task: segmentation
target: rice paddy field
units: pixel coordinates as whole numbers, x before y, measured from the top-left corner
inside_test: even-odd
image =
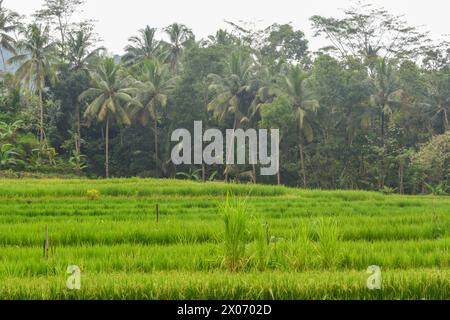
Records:
[[[171,180],[116,179],[109,180],[0,180],[0,299],[118,299],[122,300],[163,299],[287,299],[291,300],[356,299],[431,299],[448,300],[450,296],[450,197],[384,195],[380,193],[349,191],[317,191],[268,186],[208,184]],[[69,290],[66,285],[68,265],[80,266],[81,274],[81,290]],[[368,290],[368,267],[373,265],[381,267],[382,285],[381,290]],[[44,257],[47,224],[49,244],[48,257]]]

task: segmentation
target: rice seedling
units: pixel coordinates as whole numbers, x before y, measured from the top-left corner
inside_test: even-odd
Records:
[[[247,229],[248,211],[247,203],[241,198],[229,193],[220,209],[220,211],[223,216],[225,228],[224,237],[224,248],[225,252],[224,263],[230,271],[236,271],[241,270],[244,266],[245,253],[248,231]]]
[[[317,237],[317,241],[314,245],[319,259],[320,261],[320,265],[325,268],[333,269],[337,268],[342,258],[342,254],[340,251],[340,242],[342,238],[340,230],[337,221],[332,218],[328,217],[323,217],[318,221],[316,222],[315,229],[315,233]]]

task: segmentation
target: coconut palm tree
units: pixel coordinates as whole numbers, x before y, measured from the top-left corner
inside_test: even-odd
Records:
[[[194,38],[194,34],[189,28],[182,24],[175,23],[164,29],[165,33],[169,36],[170,42],[166,42],[165,46],[167,49],[167,61],[170,65],[170,68],[172,72],[176,71],[184,49]]]
[[[235,115],[235,128],[239,125],[242,120],[247,121],[247,109],[250,107],[244,105],[243,101],[246,95],[250,92],[254,78],[253,67],[253,63],[252,59],[237,50],[231,54],[227,62],[224,76],[211,74],[207,77],[210,83],[209,89],[215,96],[208,106],[208,111],[213,111],[214,115],[217,119],[222,120],[229,114]]]
[[[122,58],[122,60],[126,66],[130,66],[142,63],[143,61],[156,58],[161,55],[161,49],[160,42],[155,38],[156,28],[151,28],[147,25],[144,29],[139,30],[139,36],[135,36],[128,38],[130,43],[125,49],[126,53]]]
[[[72,70],[77,71],[82,70],[87,72],[94,59],[98,56],[100,52],[107,50],[103,47],[99,47],[94,49],[91,48],[94,46],[94,37],[92,33],[88,31],[80,29],[80,30],[68,34],[67,43],[66,45],[67,49],[67,59],[69,63]]]
[[[255,66],[255,76],[252,85],[256,91],[254,98],[250,106],[247,110],[247,114],[242,118],[240,122],[248,128],[255,128],[258,124],[261,119],[260,110],[261,106],[272,101],[280,92],[276,85],[276,78],[267,65],[262,64],[258,61]],[[252,174],[254,183],[257,183],[256,165],[252,164]],[[277,175],[279,179],[279,171]]]
[[[223,76],[212,74],[208,76],[210,83],[209,90],[215,96],[208,106],[208,110],[213,112],[215,117],[221,121],[231,113],[234,117],[234,129],[248,122],[248,117],[250,105],[245,103],[247,96],[251,90],[254,78],[253,67],[253,63],[252,59],[237,50],[231,54],[227,63],[226,68],[225,75]],[[226,180],[228,181],[228,166],[225,171]],[[229,155],[226,156],[228,161]]]
[[[136,90],[131,86],[132,82],[130,78],[122,75],[120,66],[116,65],[113,58],[106,58],[100,63],[98,67],[91,75],[93,86],[84,92],[79,97],[80,101],[90,101],[84,115],[87,119],[91,121],[95,119],[97,123],[105,124],[105,176],[109,179],[109,129],[112,122],[119,124],[129,125],[131,122],[127,110],[128,107],[134,105],[141,105],[132,97]]]
[[[399,88],[400,88],[396,71],[395,64],[384,59],[379,59],[376,64],[374,73],[371,80],[372,88],[373,93],[370,98],[370,102],[371,106],[378,109],[378,113],[380,117],[380,132],[382,141],[384,141],[386,128],[386,119],[392,112],[393,107],[399,105],[402,92]]]
[[[280,71],[278,70],[274,72],[266,65],[258,62],[255,67],[255,76],[254,85],[257,90],[253,101],[249,110],[248,121],[253,122],[252,120],[256,118],[256,121],[260,121],[257,118],[259,114],[260,108],[263,104],[270,103],[274,98],[282,93],[279,88],[276,84],[278,75]]]
[[[88,73],[92,68],[95,61],[100,58],[99,54],[106,49],[102,47],[92,49],[94,43],[93,34],[87,30],[80,29],[67,35],[66,51],[67,59],[71,71],[76,72],[83,72]],[[80,102],[75,103],[75,145],[76,153],[81,154],[81,127]]]
[[[303,182],[303,187],[307,187],[306,170],[304,156],[304,147],[305,143],[312,143],[314,135],[311,123],[312,121],[312,113],[316,111],[319,107],[319,104],[317,100],[311,98],[310,94],[305,87],[308,76],[299,66],[289,66],[280,79],[280,90],[284,92],[288,97],[295,116],[295,120],[297,131],[298,147],[301,175]]]
[[[160,118],[160,111],[168,106],[168,94],[174,85],[176,78],[172,76],[167,66],[166,65],[162,65],[156,60],[148,60],[143,63],[138,78],[137,88],[138,90],[137,98],[141,105],[134,109],[133,116],[144,126],[148,125],[149,121],[152,120],[153,122],[154,147],[155,151],[155,171],[157,177],[159,174],[159,156],[158,129],[158,125]]]
[[[424,105],[432,121],[432,124],[437,134],[443,134],[450,129],[449,119],[450,115],[450,75],[448,71],[444,69],[435,72],[428,75],[426,84],[427,86],[427,98],[425,101]]]
[[[7,70],[7,68],[3,50],[7,50],[13,54],[16,54],[16,50],[15,48],[16,42],[14,38],[10,34],[18,29],[18,24],[17,20],[19,16],[17,13],[11,11],[6,9],[2,6],[3,4],[3,0],[0,0],[0,53],[3,65],[4,71],[5,73]]]
[[[234,43],[237,43],[237,40],[233,35],[222,29],[220,29],[216,32],[216,36],[211,35],[209,36],[207,41],[206,43],[214,45],[220,45],[224,46],[231,45]]]
[[[374,71],[371,79],[372,89],[373,93],[370,98],[370,105],[376,110],[380,118],[381,151],[380,167],[379,188],[382,189],[385,183],[385,136],[387,119],[392,113],[393,107],[400,105],[403,91],[400,89],[394,61],[393,63],[384,59],[378,59],[375,64]]]
[[[16,72],[16,77],[25,83],[27,88],[33,90],[37,95],[39,100],[40,114],[40,124],[39,132],[40,143],[44,142],[45,137],[44,124],[44,116],[43,93],[46,83],[46,79],[53,79],[55,75],[54,69],[56,48],[55,43],[51,41],[48,27],[43,27],[37,24],[31,24],[24,32],[24,38],[17,42],[17,48],[19,53],[10,59],[8,63],[22,63]]]

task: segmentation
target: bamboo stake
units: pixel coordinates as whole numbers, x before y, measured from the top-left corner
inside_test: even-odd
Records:
[[[45,231],[45,235],[44,252],[44,256],[47,261],[48,259],[49,243],[49,236],[48,225],[46,225]]]
[[[159,204],[156,204],[156,222],[159,223]]]

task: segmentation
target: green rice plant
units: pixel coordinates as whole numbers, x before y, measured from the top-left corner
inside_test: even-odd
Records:
[[[328,269],[336,269],[341,261],[342,257],[341,248],[341,243],[342,235],[336,220],[330,217],[322,217],[316,224],[317,244],[316,242],[315,247],[320,263],[320,267]]]
[[[266,270],[268,266],[270,261],[269,257],[270,243],[270,228],[268,223],[257,223],[256,225],[255,240],[252,247],[253,253],[250,259],[252,264],[256,266],[257,269],[261,271]]]
[[[433,186],[429,184],[426,184],[427,187],[432,194],[433,196],[433,210],[432,215],[433,231],[433,235],[435,239],[439,239],[442,235],[443,232],[440,226],[439,216],[437,212],[436,211],[436,197],[440,195],[445,195],[446,193],[446,187],[442,184],[436,185],[438,186]]]
[[[85,179],[57,180],[25,180],[0,180],[0,299],[287,299],[449,299],[450,197],[441,195],[425,196],[384,195],[379,192],[300,190],[270,186],[234,185],[173,180],[133,179],[90,180]],[[383,291],[373,292],[366,288],[367,275],[365,271],[369,265],[383,266]],[[79,265],[83,279],[81,292],[69,292],[65,286],[67,265]],[[42,259],[43,227],[46,223],[51,226],[50,243],[57,243],[57,252],[50,254],[48,260]],[[154,224],[154,209],[156,204],[162,205],[164,218],[159,224]],[[98,190],[102,196],[95,201],[89,201],[86,190]],[[437,224],[441,236],[435,237]]]
[[[309,236],[310,231],[306,223],[302,222],[299,226],[296,232],[296,240],[294,244],[296,248],[294,256],[292,259],[291,264],[295,264],[295,270],[303,270],[307,269],[310,263],[310,256],[313,246]]]
[[[84,272],[81,290],[75,293],[65,287],[66,277],[63,273],[56,275],[31,278],[25,277],[15,277],[1,278],[0,299],[10,299],[33,300],[37,299],[88,300],[171,300],[175,299],[186,300],[230,300],[321,300],[325,299],[334,300],[379,300],[393,299],[416,300],[430,299],[435,300],[448,300],[450,291],[447,272],[433,269],[419,269],[415,270],[383,270],[383,290],[377,291],[368,290],[366,286],[367,275],[363,272],[355,271],[313,271],[300,273],[271,271],[265,272],[234,273],[222,272],[182,272],[176,271],[156,272],[145,274],[140,273],[120,272],[110,274]]]
[[[87,196],[89,200],[96,200],[100,199],[100,193],[99,191],[95,189],[92,189],[87,191]]]
[[[235,272],[243,269],[244,264],[248,230],[247,231],[248,207],[245,200],[230,193],[228,193],[224,202],[220,209],[221,213],[223,217],[225,226],[224,239],[224,244],[225,252],[224,263],[228,270]]]

